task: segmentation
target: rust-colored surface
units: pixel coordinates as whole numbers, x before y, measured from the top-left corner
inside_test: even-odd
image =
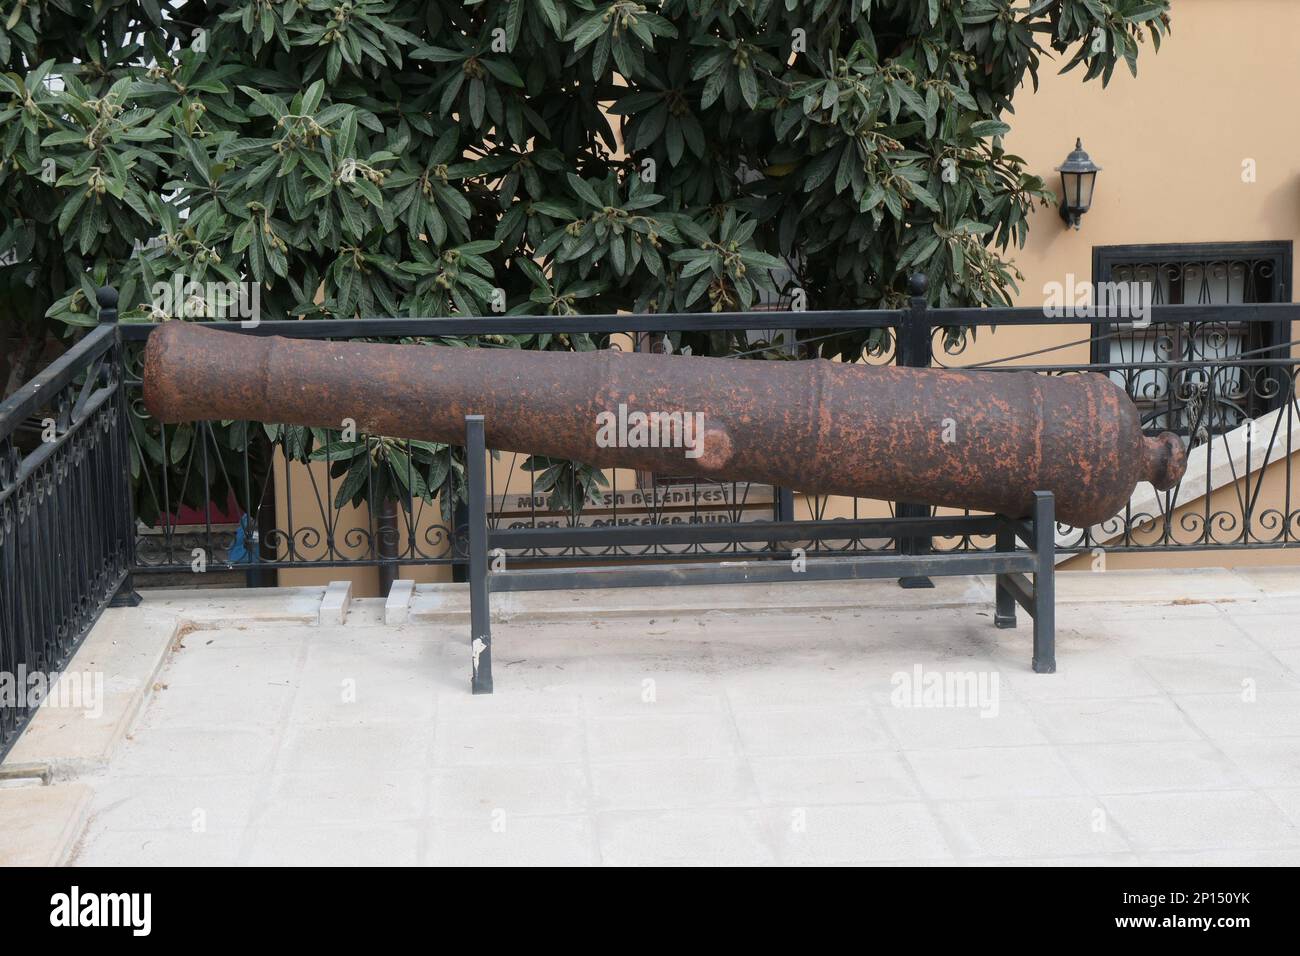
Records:
[[[144,368],[144,399],[151,414],[163,421],[243,419],[338,428],[353,418],[359,432],[451,443],[463,442],[465,414],[483,414],[490,448],[580,460],[597,466],[663,470],[712,478],[765,482],[806,492],[920,502],[1023,516],[1029,513],[1035,489],[1054,492],[1058,519],[1077,526],[1093,525],[1121,511],[1140,479],[1168,489],[1181,478],[1187,463],[1180,440],[1168,432],[1152,440],[1141,435],[1137,410],[1124,392],[1104,376],[880,368],[824,361],[764,362],[607,351],[572,353],[308,341],[219,331],[171,321],[150,334]],[[597,416],[623,404],[629,413],[703,413],[704,434],[700,457],[688,457],[682,447],[600,447]]]

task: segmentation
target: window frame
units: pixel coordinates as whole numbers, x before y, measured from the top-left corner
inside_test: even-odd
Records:
[[[1293,243],[1290,239],[1237,242],[1125,244],[1093,247],[1092,277],[1094,285],[1111,281],[1116,267],[1152,264],[1173,263],[1184,269],[1188,266],[1241,260],[1270,263],[1272,271],[1271,298],[1256,298],[1255,303],[1290,302],[1293,261]],[[1110,333],[1125,334],[1118,324],[1102,321],[1091,324],[1090,362],[1104,366],[1116,363],[1113,347],[1115,340]],[[1282,345],[1291,339],[1289,323],[1280,321],[1252,325],[1259,342],[1243,341],[1243,348]],[[1253,419],[1281,405],[1281,398],[1244,410],[1247,419]],[[1214,309],[1216,304],[1190,303],[1193,308]],[[1144,428],[1160,429],[1155,425],[1147,426],[1144,414]]]

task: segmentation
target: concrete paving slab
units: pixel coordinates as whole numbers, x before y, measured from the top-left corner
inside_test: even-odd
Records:
[[[1266,593],[1271,600],[1288,597],[1300,600],[1300,572],[1294,567],[1244,567],[1235,569],[1232,572],[1242,578],[1252,586],[1258,588]]]
[[[1268,693],[1253,695],[1243,690],[1235,694],[1183,695],[1173,698],[1177,705],[1203,733],[1214,739],[1286,737],[1300,737],[1300,692]]]
[[[515,816],[503,813],[490,820],[476,821],[454,820],[435,823],[429,838],[429,847],[423,862],[443,866],[583,866],[598,863],[599,855],[592,820],[585,816],[547,816],[537,817]]]
[[[109,608],[104,612],[7,758],[7,763],[45,765],[55,777],[68,777],[104,766],[135,719],[182,627],[178,612],[148,605],[135,608]],[[64,695],[62,688],[79,691]]]
[[[113,759],[113,771],[124,776],[157,778],[180,777],[227,777],[268,772],[280,739],[273,728],[244,729],[227,726],[187,727],[162,724],[137,737],[128,736]]]
[[[894,706],[887,702],[881,709],[884,721],[892,736],[904,749],[963,748],[973,747],[1026,746],[1046,744],[1048,740],[1028,706],[1017,701],[1001,699],[1000,693],[984,702],[972,698],[970,706],[933,707],[915,706]]]
[[[972,748],[952,750],[922,750],[906,751],[903,756],[915,773],[923,793],[936,800],[947,801],[1078,795],[1086,790],[1054,747],[1016,747],[1011,748]]]
[[[379,825],[345,829],[325,827],[309,828],[283,828],[261,827],[252,830],[247,849],[240,859],[242,863],[253,866],[415,866],[421,862],[421,846],[423,835],[419,826],[410,824]]]
[[[1216,568],[1196,568],[1192,569],[1174,569],[1094,572],[1080,571],[1059,573],[1056,578],[1057,598],[1059,603],[1134,602],[1133,591],[1140,592],[1142,603],[1163,603],[1189,600],[1211,602],[1260,600],[1267,594],[1259,582],[1228,569]],[[1116,575],[1122,575],[1122,583]]]
[[[1300,787],[1300,737],[1256,737],[1241,739],[1214,738],[1214,744],[1242,773],[1254,787]]]
[[[1282,656],[1284,650],[1274,654],[1261,651],[1249,652],[1230,651],[1226,652],[1211,652],[1195,655],[1146,655],[1136,658],[1141,667],[1169,694],[1194,694],[1239,693],[1247,689],[1264,693],[1287,691],[1300,691],[1300,676]]]
[[[1235,627],[1259,645],[1267,649],[1291,649],[1300,648],[1300,610],[1293,612],[1282,613],[1234,614],[1231,619]]]
[[[498,810],[514,815],[531,816],[583,813],[594,805],[588,770],[582,762],[571,763],[467,765],[436,768],[431,777],[432,814],[435,819],[448,820],[467,818],[485,820]]]
[[[1241,606],[1235,603],[1230,605],[1189,605],[1173,607],[1125,604],[1098,606],[1100,638],[1114,642],[1115,649],[1122,653],[1198,655],[1234,652],[1250,653],[1259,650],[1259,646],[1237,622]]]
[[[423,815],[427,797],[427,779],[423,771],[394,767],[381,773],[328,771],[279,773],[270,778],[269,788],[255,810],[254,822],[259,826],[290,829],[329,826],[350,830],[356,826],[385,822],[418,821]]]
[[[184,830],[158,831],[136,830],[112,830],[84,839],[72,856],[70,865],[87,867],[129,865],[138,866],[229,867],[239,863],[239,844],[221,832],[196,833]]]
[[[91,787],[79,782],[48,785],[10,786],[0,787],[0,866],[58,866],[67,858],[81,830],[92,796]]]
[[[924,799],[913,772],[899,753],[891,751],[874,751],[854,754],[837,754],[821,756],[773,757],[752,756],[749,764],[760,799],[767,805],[860,804],[874,802],[908,802]]]
[[[200,834],[218,832],[239,834],[251,823],[261,787],[261,781],[253,775],[140,777],[113,774],[107,777],[84,778],[94,787],[94,797],[89,810],[86,832],[91,836],[127,831],[187,831]]]
[[[789,809],[774,808],[764,811],[764,816],[775,843],[778,861],[790,865],[866,864],[900,860],[927,861],[952,860],[953,853],[931,808],[921,803],[890,803],[853,806],[814,806]]]
[[[781,710],[762,710],[736,713],[735,718],[740,740],[746,752],[758,756],[795,756],[813,754],[840,754],[891,749],[892,744],[879,713],[867,706],[850,707],[828,706]]]
[[[1276,805],[1280,808],[1294,826],[1300,827],[1300,788],[1290,788],[1288,789],[1270,789],[1265,791],[1265,795]]]
[[[1104,811],[1091,796],[1035,799],[1009,799],[940,804],[938,812],[960,857],[983,861],[1041,857],[1049,853],[1111,862],[1111,855],[1122,855],[1130,848],[1127,839],[1106,824]],[[1088,865],[1076,859],[1076,865]]]
[[[1099,799],[1115,823],[1138,851],[1208,850],[1237,848],[1269,850],[1300,846],[1300,831],[1271,800],[1261,793],[1239,790],[1223,791],[1104,796]]]
[[[529,594],[497,608],[495,695],[469,695],[464,586],[416,587],[407,623],[390,624],[383,599],[353,601],[344,624],[316,624],[324,589],[150,594],[143,606],[107,615],[72,664],[102,672],[113,729],[86,733],[51,707],[32,723],[25,764],[0,783],[0,856],[84,864],[693,864],[1134,865],[1286,864],[1300,860],[1300,645],[1291,640],[1300,603],[1286,574],[1079,572],[1058,610],[1058,675],[1035,675],[1028,669],[1030,627],[993,629],[986,579],[950,582],[919,597],[888,582],[765,587]],[[22,826],[3,826],[7,804]]]
[[[1201,739],[1200,733],[1173,702],[1163,696],[1145,697],[1036,700],[1028,706],[1049,740],[1057,744],[1115,743],[1156,741],[1168,743]]]
[[[586,750],[589,760],[596,761],[654,760],[660,761],[731,757],[739,750],[734,727],[727,715],[702,713],[649,713],[644,715],[595,717],[586,721]]]
[[[712,759],[639,760],[630,762],[592,763],[592,807],[598,810],[660,810],[699,807],[741,807],[758,805],[759,800],[753,774],[746,761],[733,757]]]
[[[439,722],[439,730],[433,753],[436,766],[533,763],[565,763],[583,760],[585,743],[583,724],[579,719],[563,717],[492,716],[480,718],[448,718]]]
[[[1137,865],[1147,867],[1221,867],[1232,866],[1255,867],[1294,867],[1300,864],[1300,848],[1265,850],[1235,848],[1231,850],[1165,852],[1155,853],[1148,852],[1139,854],[1136,858]]]
[[[1064,758],[1091,793],[1099,795],[1187,790],[1239,789],[1250,785],[1247,775],[1211,742],[1199,739],[1190,741],[1132,742],[1069,745],[1060,748]]]
[[[774,864],[778,858],[758,811],[735,809],[694,809],[603,813],[596,818],[601,861],[607,865],[723,866]]]

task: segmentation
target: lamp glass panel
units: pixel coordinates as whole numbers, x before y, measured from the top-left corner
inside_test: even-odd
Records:
[[[1077,206],[1080,211],[1085,211],[1091,207],[1096,176],[1096,172],[1088,172],[1077,175],[1078,181],[1078,201]]]
[[[1078,193],[1080,174],[1071,172],[1061,172],[1064,205],[1069,209],[1077,209],[1079,197]]]

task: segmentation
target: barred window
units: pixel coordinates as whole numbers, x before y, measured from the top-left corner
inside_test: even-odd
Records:
[[[1286,349],[1268,350],[1290,341],[1289,331],[1282,322],[1228,321],[1215,313],[1213,306],[1290,301],[1292,242],[1274,242],[1105,246],[1094,248],[1093,282],[1140,283],[1150,285],[1152,305],[1199,305],[1205,309],[1188,310],[1187,322],[1155,323],[1142,329],[1126,322],[1094,324],[1093,363],[1105,366],[1110,377],[1130,394],[1141,412],[1144,429],[1152,433],[1167,430],[1183,435],[1195,446],[1280,406],[1287,389],[1279,387],[1274,368],[1240,363],[1245,358],[1285,358]]]

